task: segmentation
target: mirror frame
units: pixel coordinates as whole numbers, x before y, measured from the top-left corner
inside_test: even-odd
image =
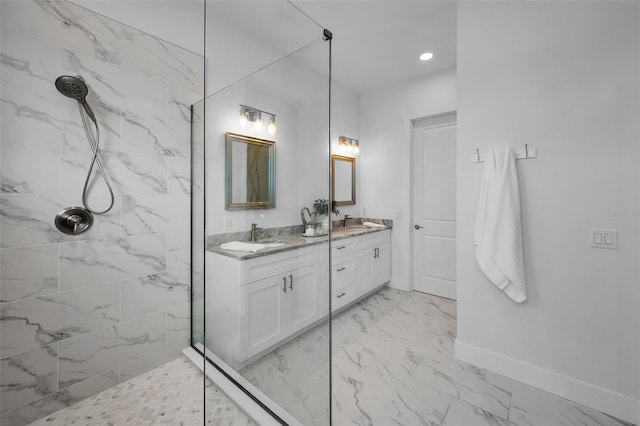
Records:
[[[275,208],[276,202],[275,196],[276,192],[275,160],[276,154],[275,150],[276,146],[275,141],[266,140],[238,134],[226,132],[226,144],[225,155],[226,159],[225,166],[225,210],[232,210],[257,209],[266,209]],[[238,142],[262,146],[267,146],[269,150],[268,195],[268,201],[253,202],[235,203],[232,200],[232,188],[233,172],[232,168],[233,162],[233,142]]]
[[[335,203],[339,206],[356,205],[356,161],[355,157],[350,157],[332,154],[331,157],[331,168],[332,172],[331,181],[331,199],[337,202]],[[336,178],[335,180],[336,161],[346,162],[351,163],[351,200],[336,200],[335,197]]]

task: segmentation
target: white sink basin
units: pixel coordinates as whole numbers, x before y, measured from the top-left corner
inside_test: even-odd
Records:
[[[341,233],[348,234],[360,232],[368,230],[369,228],[363,225],[352,225],[354,226],[349,226],[345,228],[343,227],[334,229],[334,233],[336,232]]]
[[[265,240],[261,240],[254,242],[262,245],[266,248],[273,248],[283,246],[287,244],[288,244],[288,242],[283,240],[271,239],[263,239]]]

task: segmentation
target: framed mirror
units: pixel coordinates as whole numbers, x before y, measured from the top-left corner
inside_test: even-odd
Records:
[[[332,199],[335,200],[338,206],[351,205],[355,205],[356,201],[356,158],[337,155],[332,155]]]
[[[227,132],[226,137],[226,153],[225,206],[226,210],[255,209],[267,209],[275,207],[275,142]]]

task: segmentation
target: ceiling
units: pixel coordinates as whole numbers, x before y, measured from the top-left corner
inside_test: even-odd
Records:
[[[333,33],[332,70],[334,79],[359,94],[411,80],[456,66],[456,1],[342,1],[294,0],[293,4]],[[419,54],[428,50],[436,55],[431,61],[423,62],[418,59]]]
[[[276,1],[245,1],[207,0],[209,44],[208,49],[210,66],[219,57],[221,63],[215,63],[218,72],[226,66],[223,59],[240,54],[244,58],[236,57],[233,66],[237,78],[244,76],[247,70],[253,71],[294,52],[297,59],[321,72],[327,69],[326,57],[318,54],[318,49],[299,49],[322,39],[322,29],[327,28],[333,33],[332,54],[332,78],[358,95],[455,67],[456,63],[456,2],[449,0],[436,1],[432,0],[306,0]],[[426,51],[434,52],[434,58],[427,62],[420,61],[417,56]],[[225,44],[216,44],[214,40],[226,40]],[[227,45],[227,51],[216,52]]]

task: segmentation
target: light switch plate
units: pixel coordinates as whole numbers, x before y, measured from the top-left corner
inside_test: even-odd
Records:
[[[614,249],[618,249],[618,244],[617,229],[590,229],[590,247],[595,248]]]

